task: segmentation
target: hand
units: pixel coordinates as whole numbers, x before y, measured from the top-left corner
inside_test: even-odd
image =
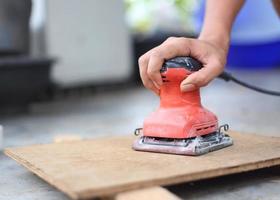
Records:
[[[180,87],[182,92],[187,92],[206,85],[217,76],[222,73],[226,62],[227,51],[227,47],[223,48],[217,45],[213,42],[198,39],[194,39],[179,37],[170,37],[164,42],[160,45],[152,49],[140,57],[138,61],[140,74],[144,86],[159,95],[160,86],[161,86],[163,82],[161,77],[160,70],[165,60],[167,60],[179,56],[190,56],[198,60],[203,64],[203,68],[198,71],[193,73],[183,80]]]

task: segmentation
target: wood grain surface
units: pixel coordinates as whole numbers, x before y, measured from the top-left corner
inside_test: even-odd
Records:
[[[49,183],[65,193],[74,199],[88,199],[93,197],[113,195],[120,192],[154,186],[161,186],[203,179],[247,171],[278,165],[280,165],[280,138],[259,136],[234,132],[229,132],[234,140],[234,145],[230,147],[201,156],[195,157],[143,152],[138,152],[131,149],[132,142],[137,138],[128,136],[97,139],[63,143],[59,143],[13,148],[9,148],[5,150],[6,154]]]

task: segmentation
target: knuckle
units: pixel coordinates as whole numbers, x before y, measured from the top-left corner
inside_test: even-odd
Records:
[[[161,59],[163,58],[163,56],[160,50],[155,50],[151,53],[151,57],[155,57]]]
[[[177,38],[178,42],[187,41],[189,41],[189,39],[185,37],[179,37]]]
[[[178,38],[176,37],[170,36],[172,37],[169,37],[164,41],[168,42],[173,41]]]
[[[180,47],[177,43],[173,42],[166,45],[166,47],[167,49],[175,51],[173,50],[175,50],[179,48]]]
[[[183,44],[186,45],[184,44],[189,44],[189,43],[191,39],[184,37],[177,37],[176,40],[177,43]]]
[[[143,82],[144,87],[151,90],[152,88],[153,90],[153,87],[151,83],[149,82],[144,82],[146,83]]]
[[[151,81],[150,80],[146,78],[142,78],[142,82],[145,87],[147,88],[151,88]]]
[[[155,75],[159,72],[157,70],[153,68],[149,68],[147,71],[148,76],[151,77],[155,77]]]
[[[146,64],[147,63],[147,59],[146,56],[141,56],[140,58],[139,56],[138,63],[139,67],[141,67],[141,66]]]
[[[197,46],[197,40],[196,40],[189,38],[182,38],[180,42],[186,46],[190,46],[189,47],[193,46]]]

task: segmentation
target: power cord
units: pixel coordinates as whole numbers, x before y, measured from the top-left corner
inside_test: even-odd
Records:
[[[276,91],[273,91],[261,88],[258,87],[247,83],[240,80],[236,78],[231,74],[227,72],[223,72],[218,78],[220,78],[227,82],[232,81],[238,84],[255,91],[266,94],[270,95],[279,96],[280,96],[280,92]]]

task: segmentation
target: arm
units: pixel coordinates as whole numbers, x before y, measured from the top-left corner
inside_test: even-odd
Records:
[[[152,90],[157,94],[159,94],[159,90],[162,83],[160,72],[159,72],[164,61],[165,60],[178,56],[192,56],[202,62],[204,66],[201,70],[190,75],[181,84],[181,91],[190,91],[206,85],[223,71],[226,60],[230,37],[231,28],[234,20],[238,12],[241,8],[245,0],[232,0],[228,1],[220,0],[208,0],[206,7],[206,14],[202,31],[198,39],[183,38],[183,37],[176,38],[172,37],[168,39],[160,45],[149,51],[139,58],[139,68],[142,81],[145,87]]]
[[[280,0],[272,0],[273,4],[275,9],[278,14],[279,18],[280,16]]]
[[[217,0],[207,0],[206,7],[206,13],[205,15],[203,27],[199,37],[200,40],[204,40],[213,43],[227,51],[228,49],[230,38],[231,29],[234,21],[239,11],[243,5],[244,4],[244,0],[240,0],[228,1],[220,0],[218,3]]]

